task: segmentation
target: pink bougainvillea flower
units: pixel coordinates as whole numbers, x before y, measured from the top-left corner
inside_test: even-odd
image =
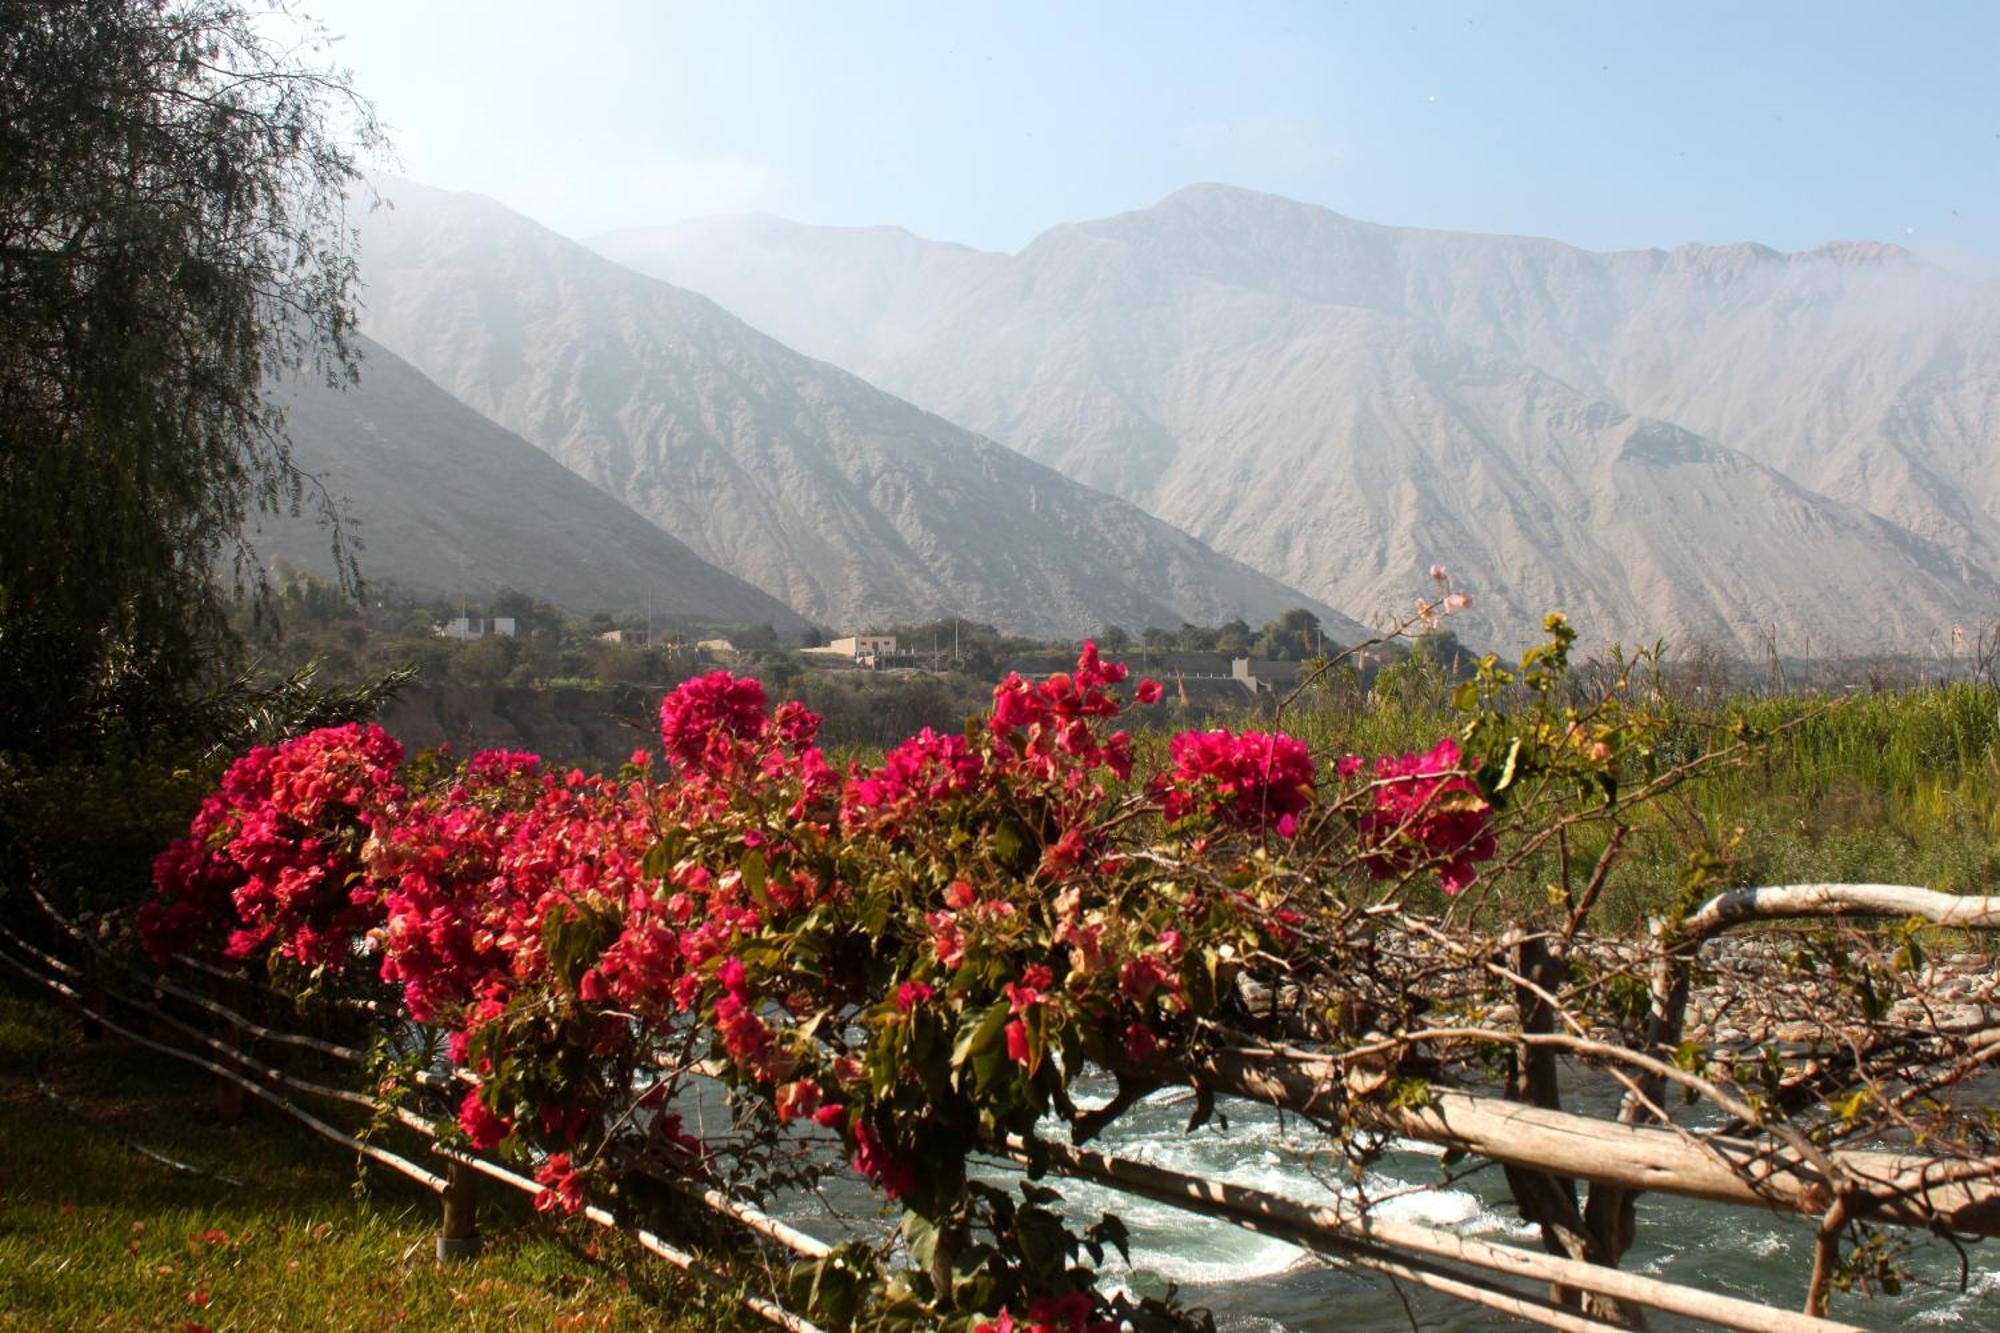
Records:
[[[512,1125],[506,1118],[493,1112],[480,1097],[480,1089],[475,1087],[469,1090],[461,1102],[458,1117],[459,1123],[475,1148],[484,1151],[496,1147],[512,1133]]]
[[[813,1116],[819,1107],[821,1092],[818,1083],[809,1077],[784,1084],[778,1090],[774,1104],[779,1120],[785,1122]]]
[[[771,722],[766,713],[766,697],[761,681],[718,670],[682,683],[663,700],[659,714],[662,746],[669,756],[693,772],[716,776],[730,772],[742,765],[742,744],[762,738]]]
[[[570,1154],[556,1153],[547,1158],[535,1172],[534,1179],[546,1187],[533,1198],[536,1211],[547,1212],[559,1207],[567,1214],[574,1214],[582,1210],[585,1204],[577,1174],[572,1168]]]
[[[1030,1032],[1026,1024],[1018,1018],[1007,1024],[1005,1035],[1009,1058],[1023,1066],[1033,1066],[1033,1052]]]
[[[1479,862],[1492,858],[1498,847],[1491,829],[1492,809],[1467,771],[1456,740],[1446,737],[1425,753],[1382,757],[1375,761],[1372,806],[1359,820],[1359,831],[1366,850],[1365,862],[1375,878],[1396,878],[1423,867],[1434,868],[1446,893],[1458,893],[1475,879]],[[1350,758],[1339,765],[1340,772],[1349,778],[1362,772],[1362,761]]]
[[[1153,790],[1169,823],[1204,814],[1223,823],[1254,831],[1275,827],[1288,818],[1295,822],[1312,801],[1315,767],[1303,743],[1283,733],[1233,732],[1223,729],[1207,732],[1187,732],[1176,735],[1170,743],[1171,769],[1153,780]]]

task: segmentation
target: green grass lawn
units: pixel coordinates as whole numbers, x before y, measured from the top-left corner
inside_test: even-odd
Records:
[[[620,1238],[582,1221],[559,1225],[535,1214],[518,1195],[484,1201],[480,1222],[487,1253],[476,1262],[440,1265],[433,1254],[440,1205],[435,1197],[378,1167],[360,1174],[351,1154],[267,1107],[256,1107],[236,1126],[220,1124],[213,1081],[196,1069],[115,1040],[88,1044],[67,1012],[25,999],[11,981],[0,979],[0,1329],[699,1329],[752,1326],[745,1317]],[[151,1159],[136,1144],[197,1169],[185,1172]]]

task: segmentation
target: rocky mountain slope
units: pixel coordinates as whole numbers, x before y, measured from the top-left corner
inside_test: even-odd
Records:
[[[387,580],[424,594],[480,596],[508,586],[571,609],[651,610],[665,622],[705,625],[770,624],[784,632],[804,629],[803,620],[782,603],[707,562],[612,497],[570,473],[530,444],[467,408],[388,350],[364,339],[361,383],[341,392],[314,381],[294,382],[283,391],[296,463],[318,478],[340,505],[361,548],[358,559],[364,579]],[[261,556],[331,573],[328,535],[304,518],[267,520],[253,538]]]
[[[603,254],[709,294],[759,327],[1079,478],[1125,496],[1258,568],[1352,609],[1398,605],[1432,560],[1445,560],[1482,599],[1468,633],[1518,643],[1551,606],[1571,611],[1595,637],[1704,639],[1752,650],[1774,631],[1786,652],[1920,651],[1933,636],[2000,613],[2000,296],[1883,246],[1835,246],[1792,257],[1748,245],[1600,255],[1549,241],[1392,229],[1251,191],[1201,185],[1134,214],[1052,229],[1015,256],[978,253],[884,229],[809,228],[760,215],[615,234],[596,242]]]
[[[697,551],[817,621],[842,629],[955,614],[1034,634],[1074,635],[1100,628],[1269,619],[1291,606],[1310,605],[1337,639],[1361,633],[1355,622],[1144,513],[759,334],[705,298],[618,266],[489,200],[390,181],[383,188],[394,205],[363,220],[364,328],[472,408],[521,435]]]

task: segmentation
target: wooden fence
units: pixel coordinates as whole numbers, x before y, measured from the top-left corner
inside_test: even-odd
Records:
[[[439,1140],[437,1127],[472,1076],[428,1071],[413,1076],[428,1115],[353,1087],[304,1077],[277,1064],[280,1048],[359,1074],[369,1068],[368,1052],[326,1036],[274,1026],[243,1013],[259,982],[199,963],[162,975],[123,964],[31,892],[44,911],[46,930],[0,928],[0,963],[107,1033],[208,1072],[228,1094],[262,1101],[315,1133],[441,1196],[440,1259],[468,1261],[480,1252],[474,1211],[482,1181],[533,1195],[543,1187],[508,1166]],[[1372,1128],[1518,1167],[1621,1188],[1818,1216],[1855,1216],[1975,1238],[2000,1236],[2000,1160],[1861,1150],[1819,1151],[1814,1145],[1761,1137],[1693,1136],[1673,1127],[1611,1122],[1483,1095],[1438,1089],[1422,1104],[1396,1108],[1371,1103]],[[1290,1242],[1329,1260],[1553,1329],[1629,1327],[1644,1309],[1741,1330],[1827,1330],[1853,1326],[1556,1254],[1473,1239],[1447,1230],[1382,1219],[1355,1207],[1304,1202],[1060,1143],[1033,1144],[1035,1163],[1057,1177],[1086,1181]],[[832,1254],[830,1244],[717,1189],[659,1176],[742,1240],[723,1257],[706,1257],[591,1205],[580,1214],[602,1227],[624,1230],[644,1249],[779,1327],[804,1333],[816,1326],[784,1303],[783,1266]],[[1921,918],[1973,929],[2000,928],[2000,898],[1957,898],[1894,886],[1814,886],[1743,891],[1719,896],[1692,916],[1698,941],[1743,923],[1812,916]],[[1217,1052],[1188,1074],[1194,1084],[1318,1118],[1334,1090],[1346,1087],[1367,1050],[1327,1053],[1264,1046]],[[306,1110],[303,1101],[343,1107],[405,1130],[417,1148],[398,1152]],[[1686,989],[1692,951],[1667,952],[1656,982],[1663,999]],[[1529,1031],[1519,1040],[1565,1053],[1590,1044],[1588,1037]],[[1014,1138],[986,1145],[995,1158],[1028,1163],[1032,1145]],[[1974,1058],[2000,1057],[2000,1022],[1973,1036]],[[1601,1297],[1595,1314],[1563,1293]],[[1628,1050],[1641,1074],[1666,1078]]]

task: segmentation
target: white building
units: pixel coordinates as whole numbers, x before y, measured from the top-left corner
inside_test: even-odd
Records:
[[[461,616],[451,620],[435,631],[441,636],[458,640],[475,640],[490,636],[515,637],[517,625],[515,617],[496,617],[492,618]]]
[[[864,667],[875,667],[885,659],[895,656],[898,650],[897,640],[893,635],[863,634],[836,639],[822,647],[802,650],[809,654],[848,660]]]

